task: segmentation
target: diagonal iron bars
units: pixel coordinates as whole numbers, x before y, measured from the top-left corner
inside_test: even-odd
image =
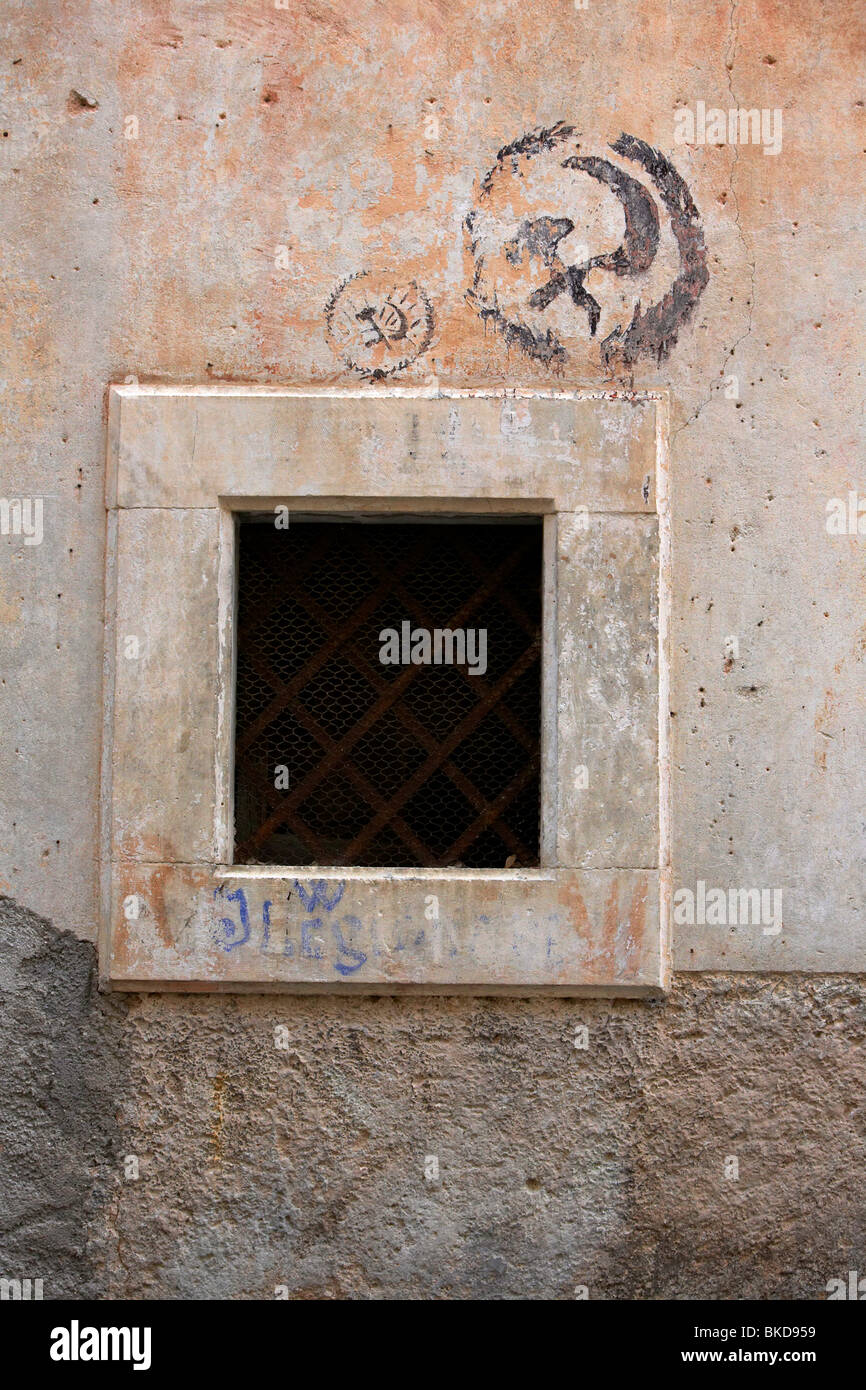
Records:
[[[504,525],[409,523],[297,522],[284,532],[252,520],[241,524],[235,746],[236,862],[495,867],[538,863],[541,537],[538,522]],[[416,630],[485,629],[489,664],[485,672],[464,665],[381,664],[380,634],[407,622]]]

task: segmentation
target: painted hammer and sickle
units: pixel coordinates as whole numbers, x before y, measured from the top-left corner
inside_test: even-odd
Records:
[[[571,218],[543,217],[522,222],[516,236],[505,246],[506,256],[514,264],[519,263],[525,251],[540,258],[551,273],[547,281],[529,295],[529,304],[533,309],[544,310],[563,292],[567,292],[574,304],[587,312],[591,337],[595,335],[601,312],[600,304],[584,287],[584,279],[590,270],[597,268],[611,271],[618,275],[633,274],[648,268],[655,257],[659,240],[659,217],[654,201],[638,181],[605,159],[575,156],[564,161],[563,167],[581,170],[611,188],[623,206],[625,220],[625,237],[615,251],[593,256],[580,265],[565,265],[559,254],[557,245],[575,229]]]

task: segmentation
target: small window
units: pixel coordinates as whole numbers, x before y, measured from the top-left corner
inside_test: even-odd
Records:
[[[139,386],[129,382],[109,392],[106,565],[107,667],[103,766],[101,979],[121,989],[657,995],[668,982],[669,861],[667,404],[658,393],[362,387]]]
[[[542,524],[541,517],[302,517],[279,509],[240,520],[235,749],[235,863],[498,869],[539,865]]]

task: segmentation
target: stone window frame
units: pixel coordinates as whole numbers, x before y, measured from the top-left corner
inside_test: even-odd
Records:
[[[660,996],[669,982],[669,756],[667,744],[669,587],[668,411],[666,393],[588,390],[158,386],[131,384],[109,388],[107,481],[105,721],[102,773],[100,980],[105,989]],[[536,513],[544,516],[541,867],[502,870],[334,868],[232,865],[232,758],[237,514],[284,505],[306,513]]]

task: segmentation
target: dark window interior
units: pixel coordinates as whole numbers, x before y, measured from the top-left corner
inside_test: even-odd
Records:
[[[497,868],[538,864],[542,529],[540,517],[491,519],[290,518],[288,529],[278,529],[272,513],[242,518],[239,525],[239,558],[235,770],[235,863]],[[434,655],[436,630],[473,630],[475,664],[446,664],[450,639],[443,637],[439,664],[382,664],[380,632],[392,630],[404,641],[427,631]],[[481,672],[479,628],[486,631],[486,671]]]

